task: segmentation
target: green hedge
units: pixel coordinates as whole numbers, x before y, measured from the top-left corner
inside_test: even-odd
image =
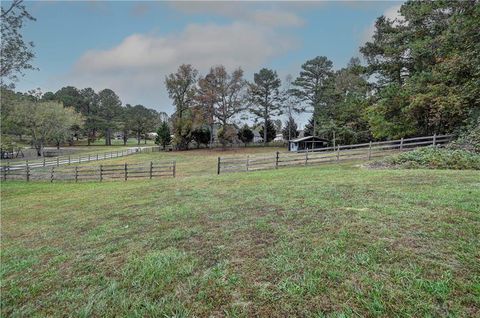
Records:
[[[480,170],[480,154],[475,153],[459,149],[438,148],[430,147],[426,147],[388,157],[381,161],[380,165],[397,167],[402,168],[418,168],[441,169],[471,169]]]

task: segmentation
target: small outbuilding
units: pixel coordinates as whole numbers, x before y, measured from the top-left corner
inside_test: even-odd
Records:
[[[298,151],[313,150],[323,148],[328,146],[329,140],[325,139],[315,136],[306,136],[308,137],[304,137],[295,139],[289,141],[288,147],[289,151],[293,151],[294,152]]]

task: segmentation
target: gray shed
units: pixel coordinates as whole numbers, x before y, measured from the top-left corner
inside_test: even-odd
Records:
[[[289,151],[292,151],[297,152],[295,151],[313,150],[323,148],[328,146],[329,140],[315,136],[308,136],[306,137],[294,139],[289,141],[289,148],[288,146]]]

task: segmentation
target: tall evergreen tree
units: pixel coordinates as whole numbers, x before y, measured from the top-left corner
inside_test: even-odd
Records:
[[[166,146],[170,144],[171,140],[171,134],[169,126],[167,122],[168,121],[162,121],[157,131],[157,135],[155,140],[155,144],[162,145],[163,149],[164,151],[166,147]]]
[[[263,136],[264,144],[266,146],[268,129],[265,129],[270,118],[281,114],[282,110],[282,95],[280,92],[281,81],[275,71],[269,69],[263,68],[259,72],[254,74],[254,82],[249,84],[249,92],[250,106],[249,110],[258,118],[263,120]]]
[[[266,139],[264,139],[264,143],[267,143],[275,139],[276,135],[276,132],[275,127],[272,120],[268,119],[267,122],[266,126],[263,125],[262,126],[259,132],[261,136],[266,136]],[[265,128],[266,127],[266,134],[265,132]]]
[[[99,100],[98,113],[99,117],[101,120],[101,125],[104,130],[105,141],[105,145],[110,146],[112,137],[112,132],[118,125],[118,121],[122,113],[122,104],[120,99],[113,90],[109,89],[105,89],[100,91],[98,95]]]
[[[297,135],[299,134],[297,125],[293,117],[289,117],[285,123],[285,126],[282,131],[283,138],[286,140],[290,140],[294,139],[299,136]]]
[[[302,102],[309,106],[313,113],[313,133],[316,129],[316,121],[318,116],[320,116],[327,106],[329,101],[329,94],[328,92],[331,86],[331,80],[333,63],[324,56],[319,56],[311,60],[306,61],[302,66],[302,70],[299,75],[292,84],[293,88],[289,92],[298,98]]]

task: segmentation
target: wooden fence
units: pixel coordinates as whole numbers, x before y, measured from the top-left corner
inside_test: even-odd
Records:
[[[12,170],[5,166],[0,173],[2,180],[14,180],[35,181],[47,181],[51,182],[58,181],[73,181],[77,182],[86,181],[92,181],[127,180],[140,178],[149,179],[163,177],[171,177],[175,178],[176,174],[176,161],[169,162],[155,162],[136,164],[117,164],[94,166],[53,166],[43,169],[32,169],[27,165],[25,168]]]
[[[161,147],[156,146],[152,147],[137,147],[114,151],[91,154],[86,154],[75,156],[62,156],[32,160],[18,161],[12,161],[2,162],[2,166],[0,168],[0,173],[3,169],[14,170],[25,170],[28,166],[30,170],[40,168],[64,165],[68,165],[77,163],[79,164],[87,162],[111,159],[136,154],[148,152],[160,151]]]
[[[382,157],[387,155],[393,151],[405,151],[424,146],[436,146],[447,143],[452,139],[453,135],[432,135],[434,136],[410,138],[389,141],[373,142],[366,143],[322,148],[308,151],[290,152],[278,152],[265,156],[227,157],[218,157],[217,168],[217,174],[223,173],[273,169],[286,166],[318,164],[332,162],[337,162],[343,160],[369,160],[376,157]]]

